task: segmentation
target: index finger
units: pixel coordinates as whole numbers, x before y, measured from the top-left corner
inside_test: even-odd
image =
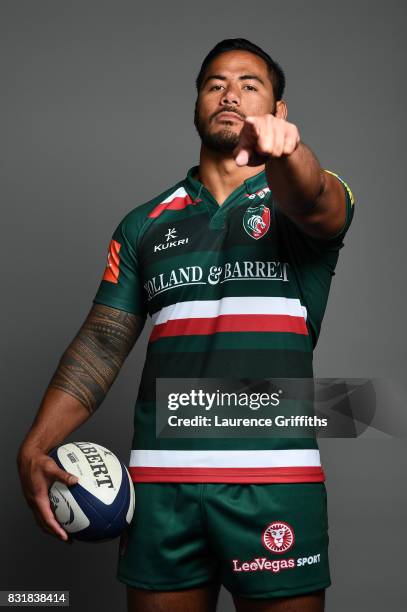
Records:
[[[258,136],[257,135],[256,126],[254,122],[254,118],[246,117],[240,134],[238,143],[234,151],[234,155],[237,165],[242,166],[246,165],[249,161],[250,155],[256,142]]]

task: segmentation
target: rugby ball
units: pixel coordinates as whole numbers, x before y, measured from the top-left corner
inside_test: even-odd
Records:
[[[95,541],[108,540],[118,537],[130,523],[134,512],[134,486],[126,467],[110,450],[98,444],[90,442],[71,442],[54,448],[49,453],[59,467],[78,477],[78,483],[69,487],[56,480],[49,489],[49,497],[52,509],[58,522],[72,538],[87,541]]]

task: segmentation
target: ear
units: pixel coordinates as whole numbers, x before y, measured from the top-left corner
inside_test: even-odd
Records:
[[[276,104],[276,108],[275,117],[282,119],[286,119],[288,115],[288,111],[287,106],[284,100],[278,100]]]

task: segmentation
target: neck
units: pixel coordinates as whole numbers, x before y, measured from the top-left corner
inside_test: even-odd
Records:
[[[238,167],[232,154],[227,156],[223,153],[218,153],[208,149],[202,144],[200,154],[199,173],[198,177],[200,181],[209,191],[220,205],[224,202],[231,193],[247,179],[255,175],[264,170],[265,165],[257,166],[253,167],[249,166]]]

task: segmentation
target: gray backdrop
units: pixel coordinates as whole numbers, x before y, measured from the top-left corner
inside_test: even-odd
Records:
[[[387,377],[402,380],[405,370],[405,205],[402,184],[405,179],[405,3],[388,0],[384,3],[307,1],[216,2],[120,2],[3,0],[0,4],[2,268],[3,403],[1,428],[2,476],[0,589],[70,589],[73,610],[125,609],[125,587],[115,579],[117,542],[100,545],[77,543],[70,547],[44,534],[37,527],[21,493],[15,465],[16,450],[31,423],[59,357],[87,314],[104,269],[106,249],[113,229],[126,212],[175,183],[198,158],[199,142],[193,127],[194,79],[206,51],[224,37],[245,36],[270,51],[286,70],[289,116],[324,165],[346,177],[357,198],[355,217],[339,261],[315,359],[316,376]],[[407,602],[402,572],[406,509],[405,474],[407,465],[405,440],[322,440],[321,448],[327,476],[333,585],[327,593],[327,611],[404,610]],[[91,439],[110,447],[126,462],[131,442],[133,406],[149,330],[149,324],[102,407],[90,421],[68,439]],[[229,594],[222,590],[219,607],[222,612],[233,610]]]

